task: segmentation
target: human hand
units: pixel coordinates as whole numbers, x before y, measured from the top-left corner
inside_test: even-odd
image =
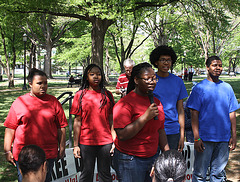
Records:
[[[160,115],[159,114],[158,108],[156,104],[154,103],[152,103],[148,108],[144,114],[146,115],[146,120],[148,121],[155,117],[156,116]]]
[[[112,147],[110,151],[110,155],[113,156],[114,154],[115,144],[113,142]]]
[[[73,149],[73,153],[75,158],[81,158],[80,151],[80,147],[79,146],[75,146]]]
[[[64,158],[65,154],[65,148],[63,149],[59,149],[58,154],[57,160]]]
[[[178,146],[178,151],[181,152],[183,151],[184,145],[184,138],[180,138]]]
[[[198,152],[203,152],[205,148],[203,143],[202,140],[199,140],[194,142],[194,147],[197,151]]]
[[[231,137],[229,141],[229,145],[230,151],[234,150],[236,147],[236,137]]]
[[[7,151],[6,153],[5,151],[5,156],[7,161],[16,167],[16,163],[14,161],[13,155],[11,151]]]

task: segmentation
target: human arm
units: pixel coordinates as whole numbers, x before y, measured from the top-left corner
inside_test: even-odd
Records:
[[[154,103],[150,105],[143,115],[141,115],[138,119],[131,123],[127,125],[123,128],[115,128],[115,130],[119,140],[127,140],[133,138],[144,126],[147,122],[156,116],[160,115],[159,114],[158,108],[156,104]]]
[[[59,128],[58,131],[58,138],[59,148],[58,155],[58,159],[62,159],[64,157],[65,153],[66,137],[66,129],[64,126],[63,128]]]
[[[75,158],[81,158],[80,153],[79,142],[79,138],[81,127],[81,117],[82,116],[76,115],[74,121],[73,127],[74,133],[74,138],[73,136],[74,141],[74,145],[73,152]]]
[[[199,133],[199,111],[192,109],[191,110],[191,120],[192,128],[194,136],[194,148],[199,152],[203,152],[205,148],[201,139],[199,141],[198,139],[200,138]]]
[[[116,133],[114,129],[113,122],[113,114],[110,114],[109,116],[109,120],[111,131],[111,133],[113,141],[114,141],[116,137]],[[110,151],[111,155],[113,155],[115,147],[115,145],[113,142],[112,147]]]
[[[163,152],[169,150],[170,150],[168,143],[166,134],[164,129],[160,129],[159,132],[159,146],[161,151]]]
[[[183,105],[183,100],[181,99],[182,100],[178,100],[177,103],[178,119],[180,126],[180,137],[178,147],[178,151],[182,152],[182,151],[184,147],[184,139],[185,123],[185,117]]]
[[[236,115],[235,111],[233,112],[232,112],[229,114],[231,123],[231,133],[232,131],[231,135],[232,134],[230,139],[229,142],[229,146],[231,151],[235,149],[236,147],[237,138],[236,133]]]
[[[16,167],[16,165],[14,161],[13,155],[11,151],[12,142],[13,142],[15,134],[15,130],[14,129],[6,128],[5,130],[4,145],[4,149],[6,160],[12,164]]]

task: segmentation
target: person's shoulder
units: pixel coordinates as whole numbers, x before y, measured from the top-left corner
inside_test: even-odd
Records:
[[[182,78],[180,78],[180,77],[175,75],[171,73],[169,73],[169,79],[174,80],[179,82],[183,82]]]
[[[121,73],[119,76],[119,78],[125,78],[127,76],[126,73]]]

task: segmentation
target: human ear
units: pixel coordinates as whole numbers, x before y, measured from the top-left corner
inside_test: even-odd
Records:
[[[134,81],[135,85],[138,85],[138,78],[136,77],[134,77]]]
[[[32,84],[33,83],[29,82],[29,85],[32,89]]]

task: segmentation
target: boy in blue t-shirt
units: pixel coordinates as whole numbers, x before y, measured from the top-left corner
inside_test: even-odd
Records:
[[[206,174],[209,165],[210,167],[210,181],[219,182],[224,180],[224,176],[222,172],[227,164],[229,155],[229,149],[234,150],[236,146],[236,115],[235,111],[239,108],[238,103],[231,86],[227,83],[219,80],[222,70],[222,62],[219,57],[215,56],[207,58],[206,65],[208,73],[208,77],[194,87],[187,103],[187,107],[191,109],[192,127],[194,135],[195,161],[194,160],[193,182],[202,181],[206,181]]]
[[[152,65],[158,69],[156,76],[159,79],[153,92],[155,97],[159,99],[162,103],[165,115],[165,121],[164,125],[167,138],[170,149],[174,149],[182,151],[184,147],[184,134],[185,126],[184,128],[185,119],[185,115],[183,105],[183,99],[188,96],[184,83],[181,78],[180,78],[168,72],[174,63],[176,62],[177,58],[176,54],[172,48],[165,45],[163,45],[156,48],[151,52],[150,57],[150,61]]]

